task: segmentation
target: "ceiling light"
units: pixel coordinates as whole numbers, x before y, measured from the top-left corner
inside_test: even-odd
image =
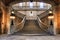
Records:
[[[43,8],[44,7],[44,3],[42,2],[40,2],[40,8]]]
[[[11,12],[14,14],[14,11]]]
[[[49,13],[52,13],[52,11],[49,11]]]

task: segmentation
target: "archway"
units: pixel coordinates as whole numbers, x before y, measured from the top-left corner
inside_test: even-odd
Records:
[[[12,7],[12,9],[15,9],[16,10],[17,9],[17,11],[19,11],[19,8],[21,6],[21,10],[20,11],[21,11],[21,13],[23,13],[24,14],[26,12],[28,14],[26,11],[31,11],[30,13],[31,13],[31,15],[30,16],[28,15],[28,17],[31,17],[33,19],[32,17],[33,17],[32,13],[34,14],[33,11],[37,11],[38,8],[39,8],[39,5],[38,5],[39,3],[38,2],[32,2],[32,3],[36,3],[37,5],[34,4],[33,8],[31,7],[31,9],[30,9],[29,4],[28,4],[29,2],[25,3],[27,6],[24,6],[24,4],[23,4],[23,6],[22,6],[22,4],[19,5],[18,8],[15,5],[14,6],[10,5]],[[42,16],[45,15],[46,17],[44,17],[44,19],[41,19],[43,22],[46,22],[44,23],[45,24],[47,23],[48,26],[49,26],[49,23],[48,23],[48,16],[45,15],[45,13],[48,13],[48,12],[44,12],[44,14],[42,14]],[[23,7],[28,7],[30,10],[22,10],[23,9]],[[48,5],[49,7],[47,8],[47,10],[44,10],[47,11],[48,10],[49,11],[48,9],[49,9],[49,7],[51,8],[52,6],[51,4],[50,6]],[[35,9],[33,10],[34,6],[36,7],[37,9]],[[36,18],[38,16],[36,15],[36,17],[33,18]],[[20,2],[20,3],[24,3],[24,2]],[[47,2],[45,5],[48,4]],[[38,10],[38,11],[41,11],[41,10]],[[18,3],[16,5],[18,5]],[[16,7],[14,8],[14,6]],[[47,6],[44,6],[47,7]],[[25,11],[25,12],[22,11]],[[37,6],[38,5],[38,7]],[[41,26],[43,26],[41,25]],[[41,5],[40,5],[41,6]],[[51,7],[50,6],[51,6]],[[15,8],[16,8],[16,9]],[[41,9],[41,8],[40,8]],[[35,12],[36,13],[36,12]],[[32,16],[31,15],[32,15]],[[47,20],[46,19],[47,19]],[[45,28],[46,28],[46,27]]]

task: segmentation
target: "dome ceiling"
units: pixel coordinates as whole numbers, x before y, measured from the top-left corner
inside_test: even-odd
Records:
[[[8,5],[13,2],[20,2],[31,1],[29,0],[7,0],[9,1],[5,0],[0,0],[1,1],[6,5]],[[60,4],[60,0],[32,0],[35,1],[42,2],[40,1],[48,3]]]
[[[18,10],[25,10],[25,11],[29,10],[33,10],[37,11],[35,10],[40,11],[47,10],[51,8],[52,6],[49,4],[41,2],[23,2],[19,3],[16,4],[12,5],[11,5],[13,9]]]

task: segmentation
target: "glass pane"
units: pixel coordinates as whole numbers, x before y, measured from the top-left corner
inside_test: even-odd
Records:
[[[22,3],[19,3],[19,6],[22,6]]]
[[[30,8],[33,8],[33,2],[30,2]]]
[[[40,8],[43,8],[44,7],[44,3],[42,2],[40,2]]]

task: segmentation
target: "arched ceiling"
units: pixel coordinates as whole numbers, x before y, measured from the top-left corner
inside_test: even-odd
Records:
[[[1,1],[6,5],[8,5],[13,2],[20,2],[31,1],[29,0],[0,0]],[[53,3],[57,5],[60,4],[60,0],[32,0],[35,1],[42,2],[40,1],[48,3]]]

